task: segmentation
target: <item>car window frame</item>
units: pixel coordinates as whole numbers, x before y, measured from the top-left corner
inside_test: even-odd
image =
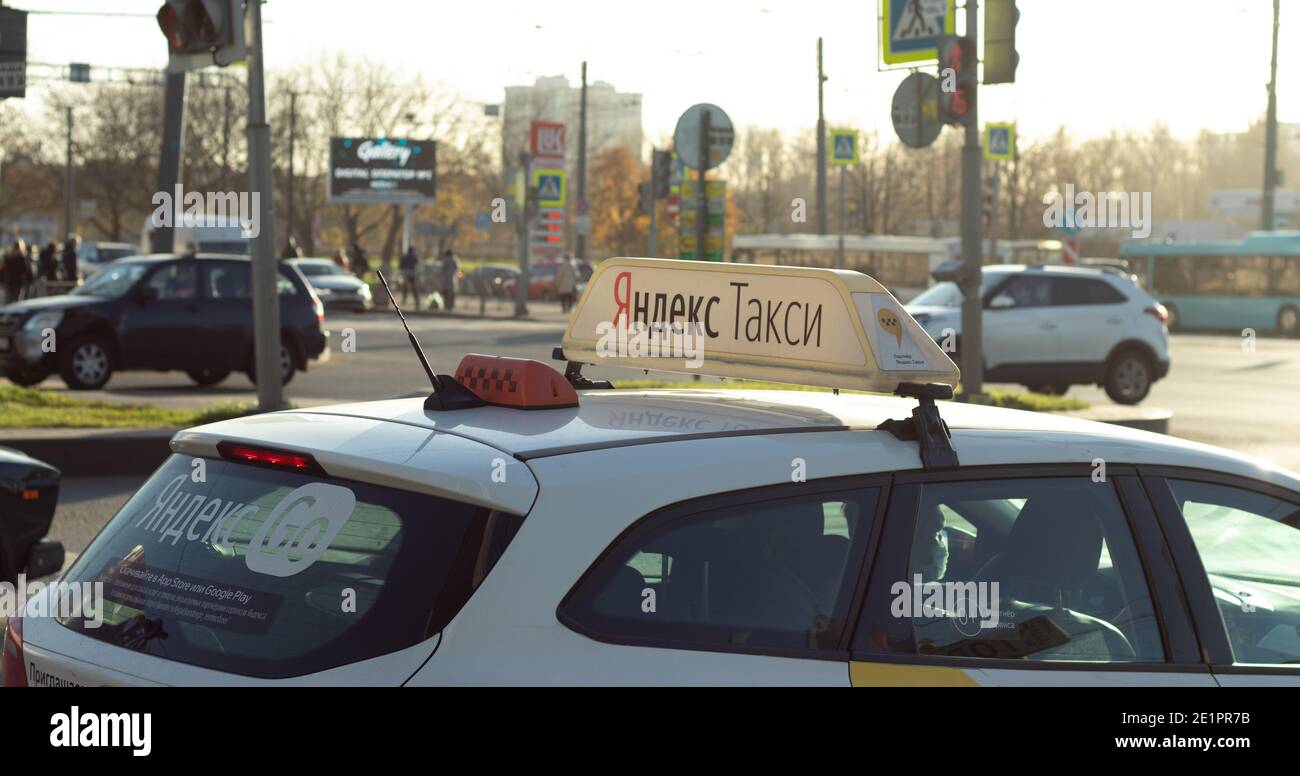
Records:
[[[1283,486],[1239,475],[1184,466],[1141,466],[1139,472],[1143,486],[1150,495],[1155,514],[1169,542],[1172,560],[1184,582],[1183,587],[1187,594],[1190,611],[1198,636],[1204,647],[1212,674],[1300,676],[1300,665],[1234,663],[1230,640],[1226,626],[1219,612],[1205,567],[1168,480],[1179,479],[1240,489],[1300,505],[1300,494]]]
[[[1052,307],[1075,307],[1088,308],[1114,306],[1126,304],[1129,300],[1125,294],[1103,278],[1078,275],[1056,275],[1051,278],[1052,282],[1051,297],[1053,301]],[[1118,298],[1112,301],[1086,302],[1069,302],[1061,301],[1059,292],[1065,289],[1070,283],[1079,284],[1099,285],[1106,288]]]
[[[883,623],[894,632],[911,627],[909,622],[890,616],[892,583],[906,576],[923,485],[972,481],[1013,480],[1068,477],[1092,477],[1095,468],[1090,464],[1003,464],[934,471],[915,470],[896,473],[868,581],[858,612],[859,621],[852,627],[851,658],[854,662],[992,670],[1067,671],[1093,671],[1135,673],[1210,673],[1210,666],[1203,661],[1187,611],[1187,600],[1180,587],[1163,533],[1153,530],[1152,506],[1140,484],[1135,465],[1107,462],[1105,478],[1112,483],[1137,553],[1165,654],[1164,662],[1126,662],[1042,661],[898,653],[871,646],[870,637],[874,624]]]
[[[600,643],[621,646],[817,660],[848,663],[851,657],[849,647],[866,587],[866,567],[875,556],[890,495],[892,478],[888,473],[875,473],[761,486],[692,498],[657,509],[634,520],[609,543],[574,582],[558,604],[556,611],[557,620],[571,631]],[[846,491],[866,491],[879,490],[865,542],[852,544],[844,573],[852,582],[852,591],[845,613],[844,626],[835,648],[788,648],[705,642],[671,638],[631,637],[601,631],[578,621],[570,612],[571,605],[581,589],[630,538],[673,522],[709,512],[772,500]]]
[[[1009,273],[984,293],[982,300],[982,306],[984,310],[1001,312],[1010,311],[1048,309],[1055,306],[1050,300],[1054,300],[1054,285],[1051,277],[1043,273],[1023,271]],[[1017,305],[1007,308],[994,308],[990,305],[994,299],[1001,294],[1013,283],[1022,278],[1027,279],[1040,279],[1048,283],[1049,300],[1048,304],[1024,306]]]
[[[180,258],[170,261],[160,262],[146,271],[132,288],[132,292],[140,292],[147,288],[155,276],[162,272],[174,267],[191,266],[194,273],[195,293],[191,299],[182,299],[170,297],[164,297],[160,294],[152,302],[166,302],[192,304],[196,304],[204,299],[204,276],[198,261],[191,258]]]

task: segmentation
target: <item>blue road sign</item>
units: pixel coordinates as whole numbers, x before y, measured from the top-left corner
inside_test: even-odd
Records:
[[[953,34],[955,30],[956,0],[880,0],[883,4],[881,11],[882,60],[887,65],[938,60],[938,37],[947,34]]]

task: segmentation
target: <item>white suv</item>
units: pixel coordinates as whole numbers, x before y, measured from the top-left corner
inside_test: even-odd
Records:
[[[1020,383],[1036,392],[1062,394],[1073,384],[1099,384],[1117,404],[1136,404],[1146,397],[1152,384],[1166,375],[1170,367],[1166,310],[1127,276],[1116,271],[1060,266],[993,265],[982,268],[984,377],[987,381]],[[943,281],[921,293],[904,307],[938,343],[960,348],[962,292],[953,281]]]

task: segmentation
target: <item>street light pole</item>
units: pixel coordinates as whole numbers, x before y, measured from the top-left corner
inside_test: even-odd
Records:
[[[264,58],[260,1],[247,2],[246,34],[249,100],[247,134],[251,193],[257,196],[259,208],[258,233],[252,237],[251,250],[252,262],[255,366],[259,411],[265,412],[281,410],[284,406],[281,361],[280,314],[277,289],[278,263],[275,254],[275,240],[270,127],[267,121],[265,103]]]
[[[73,108],[69,106],[65,108],[66,114],[66,149],[64,195],[64,233],[65,237],[74,233],[74,197],[75,175],[73,165]]]
[[[983,388],[981,283],[982,277],[982,253],[980,221],[981,191],[981,150],[977,114],[978,100],[974,100],[969,123],[965,127],[965,134],[961,157],[962,173],[961,244],[964,261],[963,284],[964,298],[961,315],[960,360],[961,380],[965,397],[969,400],[982,393]],[[966,0],[966,37],[977,42],[978,0]]]
[[[1274,200],[1277,181],[1277,136],[1278,132],[1276,91],[1277,73],[1280,0],[1273,1],[1272,53],[1270,79],[1268,87],[1268,101],[1266,121],[1266,139],[1261,228],[1266,231],[1272,231],[1274,227],[1275,204]]]
[[[818,234],[826,234],[828,230],[828,219],[826,205],[827,193],[826,168],[827,164],[826,147],[826,129],[824,115],[824,83],[826,79],[823,70],[823,39],[818,37],[817,46],[818,93],[818,101],[816,179],[816,187],[818,222]]]

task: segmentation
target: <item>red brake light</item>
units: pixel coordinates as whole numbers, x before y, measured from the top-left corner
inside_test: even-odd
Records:
[[[550,409],[579,406],[577,393],[564,377],[546,364],[534,360],[472,354],[464,356],[453,377],[487,403],[523,409]]]
[[[1162,324],[1168,322],[1168,313],[1166,308],[1162,305],[1158,303],[1153,306],[1148,307],[1144,309],[1144,313],[1152,315],[1158,319]]]
[[[326,472],[310,454],[264,448],[223,441],[217,444],[218,452],[226,459],[244,463],[298,471],[302,473],[320,476],[327,476]]]
[[[0,658],[0,671],[3,675],[3,687],[27,687],[26,676],[23,653],[22,630],[22,615],[16,614],[9,618],[3,639],[2,654]]]

